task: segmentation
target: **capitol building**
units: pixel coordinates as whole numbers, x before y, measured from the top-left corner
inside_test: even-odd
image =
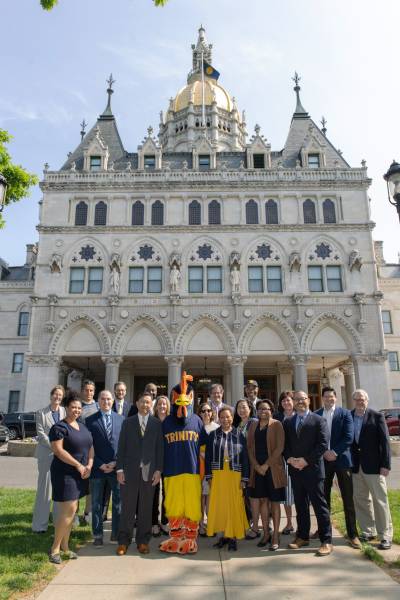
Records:
[[[283,149],[275,149],[258,125],[248,134],[245,115],[231,94],[220,84],[204,29],[200,28],[187,81],[161,113],[157,133],[150,127],[135,152],[124,148],[113,112],[113,79],[109,78],[105,110],[58,171],[44,169],[38,245],[28,245],[26,265],[13,267],[0,260],[0,410],[34,410],[45,405],[51,388],[58,382],[78,389],[83,378],[95,379],[97,389],[111,388],[118,379],[127,382],[129,400],[135,400],[148,381],[155,382],[164,393],[178,382],[183,368],[193,375],[196,399],[206,398],[210,381],[224,384],[226,401],[233,404],[242,396],[245,379],[257,379],[261,396],[276,401],[282,389],[308,389],[314,410],[320,406],[321,387],[330,383],[336,390],[339,402],[348,407],[355,387],[366,388],[374,408],[392,405],[381,313],[382,295],[378,283],[368,193],[370,184],[365,163],[353,168],[328,139],[324,121],[320,128],[302,105],[299,76],[294,75],[294,113],[288,116],[288,134]]]

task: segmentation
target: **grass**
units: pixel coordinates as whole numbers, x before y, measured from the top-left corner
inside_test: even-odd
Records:
[[[400,545],[400,490],[389,490],[388,494],[394,532],[393,539],[393,543]],[[332,517],[336,526],[342,534],[346,533],[345,523],[342,500],[340,494],[337,492],[333,492],[332,497]]]
[[[31,531],[32,509],[35,497],[35,490],[0,488],[0,600],[7,600],[12,597],[17,597],[19,593],[34,589],[50,580],[58,572],[55,566],[48,562],[48,552],[51,546],[53,533],[53,529],[51,526],[46,534],[37,535]],[[86,526],[74,531],[71,537],[71,549],[75,548],[90,539],[91,535],[90,528]]]

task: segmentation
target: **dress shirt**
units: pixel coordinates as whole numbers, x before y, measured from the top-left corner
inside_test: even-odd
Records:
[[[117,414],[122,415],[124,402],[124,399],[121,400],[115,399],[115,405]]]
[[[53,420],[55,424],[59,422],[60,420],[60,412],[58,408],[56,411],[51,411]]]
[[[356,415],[358,414],[354,413],[354,426],[355,440],[357,444],[359,443],[359,439],[362,426],[365,414],[364,412],[362,415]]]
[[[101,411],[101,413],[104,425],[107,430],[107,416],[111,417],[111,410],[109,411]]]
[[[299,420],[301,417],[302,421],[302,425],[304,425],[304,422],[306,418],[310,412],[308,409],[305,413],[301,414],[296,413],[296,431],[297,431],[299,424]]]
[[[329,450],[330,448],[330,440],[331,436],[332,424],[335,408],[335,405],[334,405],[328,410],[327,411],[324,407],[323,413],[323,417],[327,422],[329,434]]]
[[[149,416],[149,414],[143,416],[138,413],[139,425],[141,429],[146,429]]]

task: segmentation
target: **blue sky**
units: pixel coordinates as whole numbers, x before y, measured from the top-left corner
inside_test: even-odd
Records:
[[[41,10],[38,0],[2,0],[0,126],[14,135],[10,150],[15,162],[40,175],[45,162],[57,170],[79,142],[80,123],[84,117],[90,128],[106,104],[106,80],[111,71],[116,80],[112,106],[126,150],[135,151],[151,123],[157,132],[160,111],[167,108],[169,99],[184,85],[191,65],[191,44],[196,41],[198,26],[204,24],[208,41],[213,43],[213,64],[221,73],[220,81],[236,99],[240,110],[245,108],[249,134],[257,122],[275,150],[283,147],[295,104],[292,77],[296,69],[301,75],[302,103],[317,123],[323,114],[328,122],[328,137],[352,166],[357,167],[364,157],[373,183],[370,189],[372,216],[377,225],[373,238],[383,239],[386,260],[394,262],[400,249],[399,226],[395,209],[388,204],[386,186],[382,176],[394,157],[400,162],[398,104],[400,81],[397,71],[400,3],[396,0],[379,3],[368,0],[301,0],[250,0],[246,3],[235,0],[170,0],[165,8],[155,8],[151,0],[63,0],[50,14]],[[6,228],[0,231],[0,256],[11,264],[24,264],[25,244],[37,241],[38,204],[42,193],[36,187],[29,198],[5,209]]]

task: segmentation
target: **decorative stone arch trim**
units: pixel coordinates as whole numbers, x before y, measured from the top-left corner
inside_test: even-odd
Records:
[[[182,252],[182,263],[187,266],[190,266],[191,262],[189,260],[190,255],[192,250],[193,250],[198,246],[205,244],[209,244],[217,249],[223,259],[224,260],[220,261],[221,266],[225,266],[227,263],[228,254],[221,243],[217,240],[210,236],[206,235],[200,235],[195,239],[190,241],[184,248]],[[202,262],[200,258],[198,262]]]
[[[145,236],[131,243],[126,250],[122,253],[122,265],[135,266],[133,262],[130,262],[130,260],[134,251],[141,246],[151,244],[161,256],[162,260],[159,264],[159,266],[165,266],[168,261],[168,256],[165,247],[157,240],[151,236]],[[147,264],[153,264],[153,260],[149,260]],[[144,203],[144,199],[140,200]]]
[[[268,234],[260,236],[248,242],[246,251],[242,253],[242,264],[247,266],[252,264],[249,260],[250,255],[253,251],[256,246],[264,244],[270,244],[274,248],[275,248],[280,257],[280,262],[277,262],[278,265],[287,265],[289,258],[287,252],[283,246],[275,239]]]
[[[331,243],[334,248],[337,248],[341,256],[342,264],[345,264],[347,253],[343,245],[339,242],[332,236],[318,233],[318,235],[313,238],[307,240],[307,241],[302,247],[300,251],[301,252],[303,264],[308,264],[308,255],[313,251],[317,244],[325,242]]]
[[[23,300],[15,309],[15,311],[16,313],[25,312],[31,313],[31,305],[29,301],[27,300]]]
[[[310,353],[311,340],[314,339],[316,334],[322,329],[324,325],[328,324],[336,328],[341,336],[342,334],[349,345],[349,354],[355,353],[364,354],[364,345],[360,336],[353,326],[340,316],[330,312],[324,312],[316,317],[308,326],[302,337],[301,344],[301,352],[308,354]]]
[[[293,329],[281,318],[269,312],[268,313],[264,313],[253,320],[247,325],[241,334],[238,343],[238,352],[242,354],[248,354],[249,343],[254,336],[257,330],[261,329],[263,325],[271,325],[274,330],[280,335],[282,334],[286,344],[288,353],[300,353],[300,343]]]
[[[56,331],[49,345],[49,355],[56,355],[61,353],[58,351],[60,342],[64,335],[69,329],[74,328],[81,323],[86,325],[94,334],[100,343],[101,349],[101,354],[111,354],[111,346],[109,337],[103,326],[94,318],[86,314],[82,313],[77,315],[66,322]]]
[[[143,324],[149,327],[149,328],[161,342],[163,354],[174,354],[173,346],[174,346],[172,337],[167,328],[157,319],[154,316],[144,313],[134,317],[122,326],[116,335],[112,347],[112,354],[123,355],[123,345],[124,337],[128,330],[133,326]]]
[[[215,315],[208,313],[203,313],[198,315],[185,324],[178,334],[175,346],[175,354],[180,355],[185,355],[184,349],[190,332],[200,329],[202,324],[209,325],[212,330],[221,338],[222,343],[228,354],[237,354],[237,347],[236,340],[232,332],[224,322]]]
[[[109,260],[109,252],[105,246],[100,242],[98,237],[94,237],[86,235],[79,239],[74,242],[68,249],[63,258],[63,264],[67,267],[73,266],[71,262],[73,255],[79,248],[87,245],[91,245],[100,250],[103,255],[104,261],[100,266],[105,267]]]

